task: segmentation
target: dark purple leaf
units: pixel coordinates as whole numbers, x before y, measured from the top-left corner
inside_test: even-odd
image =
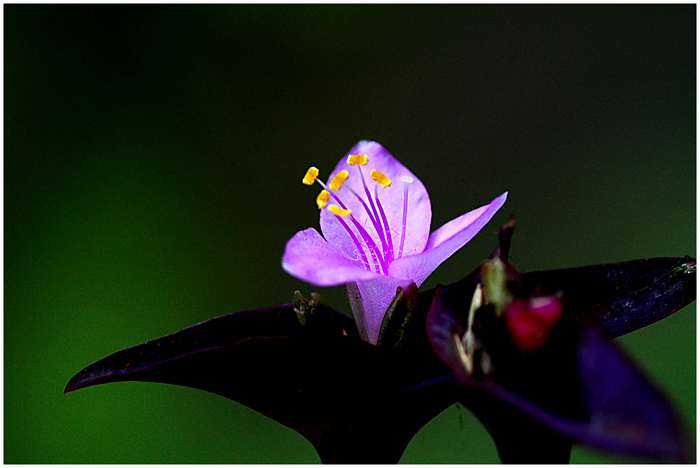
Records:
[[[466,386],[474,389],[461,397],[460,401],[472,409],[493,435],[504,462],[531,463],[563,462],[552,458],[552,450],[560,450],[566,446],[566,439],[616,453],[666,462],[692,462],[687,442],[679,429],[680,425],[673,410],[666,399],[613,343],[605,339],[595,328],[588,327],[581,333],[577,356],[577,367],[580,383],[580,398],[587,414],[584,419],[564,417],[518,395],[497,384],[471,381]],[[567,395],[574,401],[577,395]],[[538,387],[538,382],[532,382],[533,387]],[[538,458],[537,449],[541,450]]]
[[[664,318],[696,300],[696,287],[695,260],[688,257],[666,257],[630,261],[618,263],[525,273],[520,276],[524,288],[530,290],[539,287],[542,295],[551,294],[561,290],[570,310],[574,308],[585,311],[592,321],[598,324],[607,338],[615,338],[653,323]]]
[[[591,323],[598,325],[606,337],[610,339],[618,337],[656,322],[678,311],[696,300],[696,260],[689,257],[663,257],[608,264],[593,265],[571,268],[520,273],[517,293],[524,296],[537,289],[539,295],[547,295],[562,292],[568,313],[583,312]],[[452,291],[460,291],[463,299],[461,307],[468,307],[478,280],[478,269],[461,280],[449,286]]]
[[[614,343],[605,339],[595,328],[587,327],[580,333],[577,357],[577,366],[584,405],[590,417],[585,424],[573,423],[568,431],[580,441],[604,449],[621,453],[627,453],[665,461],[688,462],[690,454],[685,451],[687,445],[681,433],[676,415],[666,398],[620,350]]]
[[[519,275],[521,294],[537,290],[537,295],[548,295],[562,292],[567,303],[566,309],[569,313],[582,312],[594,323],[600,327],[606,337],[611,339],[621,336],[665,318],[696,300],[696,260],[687,256],[643,259],[614,263],[523,273]],[[516,221],[512,218],[498,230],[499,245],[492,257],[499,257],[507,264]],[[474,276],[478,276],[478,270],[453,286],[464,288],[464,295],[471,297],[475,283]]]
[[[290,304],[265,309],[238,312],[210,320],[169,335],[113,354],[91,365],[73,377],[66,387],[66,392],[97,384],[122,381],[136,381],[170,383],[205,390],[242,403],[299,432],[313,444],[324,462],[347,463],[363,462],[394,463],[398,461],[411,438],[427,422],[455,401],[454,396],[441,391],[442,380],[430,381],[450,371],[433,356],[423,357],[374,346],[359,340],[353,320],[335,312],[312,321],[303,327]]]

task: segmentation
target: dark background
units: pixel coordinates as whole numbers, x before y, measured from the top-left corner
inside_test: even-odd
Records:
[[[305,170],[312,163],[327,175],[348,149],[360,139],[377,139],[421,179],[431,194],[434,228],[508,190],[509,202],[481,234],[426,280],[425,288],[458,280],[494,249],[496,227],[514,213],[518,221],[512,252],[514,266],[523,271],[619,261],[643,257],[696,255],[696,6],[418,6],[279,6],[92,6],[10,5],[4,6],[5,189],[5,404],[5,463],[145,463],[318,462],[314,449],[301,436],[245,407],[206,392],[166,385],[130,383],[114,384],[61,395],[71,375],[107,354],[228,312],[289,302],[293,291],[316,289],[289,276],[279,266],[285,242],[298,230],[318,225],[315,192],[299,184]],[[694,439],[696,415],[696,310],[694,304],[668,319],[618,340],[672,399]],[[452,406],[414,438],[402,462],[498,462],[492,441],[467,410]],[[573,462],[621,461],[583,448],[574,450]],[[335,308],[350,311],[341,287],[322,291]]]

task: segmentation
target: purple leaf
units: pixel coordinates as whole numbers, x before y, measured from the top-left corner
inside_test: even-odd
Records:
[[[695,259],[688,257],[665,257],[661,258],[642,259],[618,263],[525,273],[520,276],[525,288],[532,288],[536,285],[540,287],[543,294],[550,294],[559,291],[564,291],[564,300],[581,310],[585,310],[592,320],[600,326],[606,338],[614,338],[651,324],[668,316],[696,300],[696,289]]]
[[[562,292],[567,312],[580,311],[585,314],[590,322],[599,326],[606,337],[610,339],[618,337],[656,322],[678,311],[696,300],[696,286],[695,259],[688,257],[662,257],[607,264],[592,265],[570,268],[519,273],[519,287],[523,292],[537,289],[542,296]],[[449,287],[453,291],[459,290],[463,300],[461,307],[468,307],[477,281],[478,269]]]
[[[430,382],[448,372],[447,368],[430,353],[423,356],[408,355],[376,347],[360,340],[352,320],[336,312],[310,317],[306,326],[300,324],[291,304],[271,308],[238,312],[209,320],[183,330],[113,354],[89,366],[71,379],[66,388],[66,392],[98,384],[123,381],[161,382],[202,389],[237,401],[299,432],[314,445],[324,463],[396,463],[414,434],[427,422],[456,400],[447,392],[441,392],[442,381]]]

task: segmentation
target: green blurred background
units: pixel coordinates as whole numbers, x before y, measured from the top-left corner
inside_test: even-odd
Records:
[[[326,6],[134,6],[5,5],[5,170],[4,461],[8,463],[140,463],[319,462],[313,448],[303,437],[241,405],[202,391],[158,384],[128,383],[99,386],[63,396],[63,387],[74,373],[107,354],[232,311],[289,302],[295,288],[308,294],[313,288],[285,274],[279,265],[285,242],[298,230],[319,225],[314,191],[299,184],[305,169],[314,163],[326,174],[358,139],[377,139],[420,178],[431,193],[434,228],[508,190],[509,202],[476,239],[442,266],[426,281],[425,288],[458,280],[494,249],[496,227],[513,212],[519,220],[512,252],[514,266],[523,271],[619,261],[643,257],[696,255],[695,5],[667,6]],[[676,404],[694,442],[696,431],[696,305],[618,340]],[[497,463],[498,459],[490,437],[466,409],[453,406],[427,425],[412,441],[401,462]],[[628,460],[576,447],[573,462],[619,462]],[[349,312],[341,287],[322,291],[336,308]]]

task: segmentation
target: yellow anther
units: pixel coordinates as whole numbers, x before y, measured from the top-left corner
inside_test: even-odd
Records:
[[[325,208],[330,197],[330,193],[326,190],[322,190],[317,197],[316,202],[319,209],[321,209]]]
[[[328,210],[332,212],[334,214],[340,216],[348,216],[351,214],[351,210],[343,209],[335,205],[328,205]]]
[[[351,165],[363,165],[367,164],[369,159],[367,155],[349,155],[347,159],[347,163]]]
[[[383,188],[387,187],[391,185],[392,181],[382,173],[378,171],[374,168],[371,172],[371,178],[380,184]]]
[[[312,185],[315,181],[319,173],[319,170],[315,167],[311,166],[308,170],[305,175],[302,181],[303,184],[308,185]]]
[[[329,185],[332,190],[336,191],[340,189],[343,183],[347,180],[348,176],[349,175],[347,170],[343,170],[334,176]]]

